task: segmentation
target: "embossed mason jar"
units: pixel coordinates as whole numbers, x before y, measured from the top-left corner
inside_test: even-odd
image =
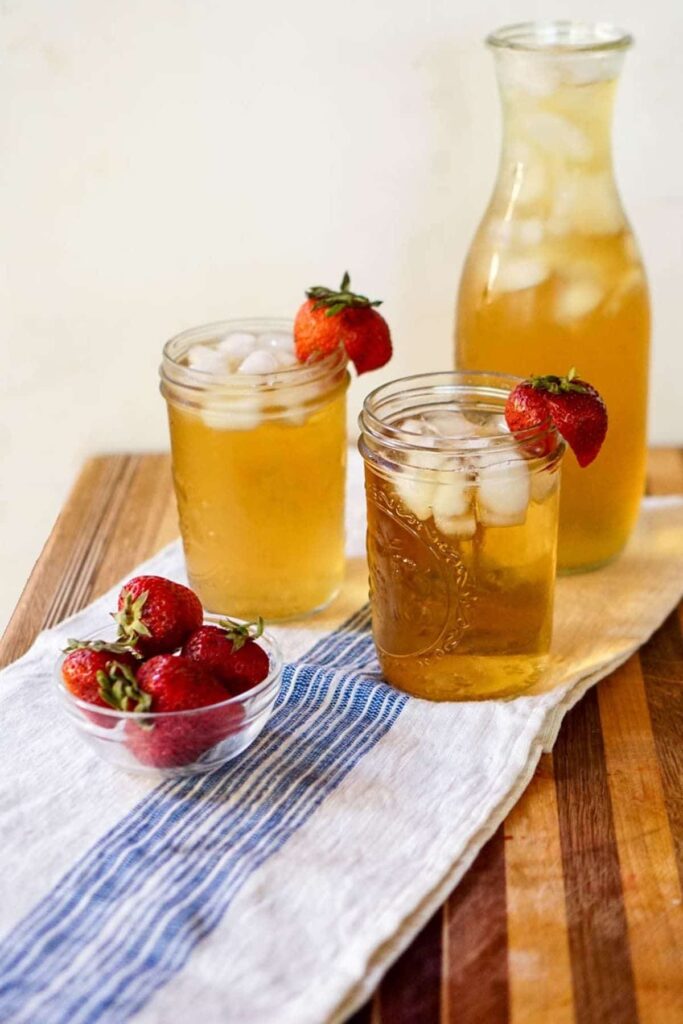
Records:
[[[560,464],[565,445],[549,421],[515,438],[507,430],[503,413],[506,397],[519,378],[496,374],[447,372],[408,377],[379,387],[366,398],[360,418],[360,448],[365,464],[368,524],[367,541],[374,639],[385,680],[417,696],[433,700],[480,699],[516,696],[538,682],[546,667],[551,640],[557,540]]]
[[[208,611],[246,618],[286,619],[310,613],[328,604],[339,590],[344,575],[344,495],[346,452],[346,395],[349,379],[344,349],[301,366],[293,355],[292,324],[288,321],[252,318],[209,324],[186,331],[166,343],[161,370],[161,390],[168,404],[174,483],[189,580]],[[228,363],[226,353],[240,355]]]

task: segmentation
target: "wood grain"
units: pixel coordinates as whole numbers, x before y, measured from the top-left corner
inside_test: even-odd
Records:
[[[441,942],[442,918],[440,910],[427,924],[409,947],[388,971],[377,995],[377,1016],[379,1020],[393,1024],[413,1024],[416,1020],[423,1024],[440,1024]]]
[[[543,755],[530,785],[505,822],[505,852],[509,975],[510,981],[510,1016],[512,1023],[537,1024],[572,1024],[574,1011],[559,820],[552,755]]]
[[[611,806],[596,690],[592,689],[567,715],[553,752],[566,898],[568,935],[572,969],[575,1011],[577,1024],[633,1024],[638,1021],[619,860]]]
[[[669,825],[672,837],[680,885],[683,890],[683,639],[679,612],[668,617],[665,623],[641,649],[639,653],[659,770]]]
[[[352,1018],[353,1024],[622,1024],[674,1024],[683,1019],[681,1002],[683,845],[683,605],[632,659],[590,694],[567,716],[552,756],[544,756],[527,791],[446,903],[389,971],[372,1000]],[[175,536],[177,529],[168,455],[123,454],[91,458],[85,465],[33,571],[0,645],[0,666],[23,654],[40,630],[87,604]],[[683,493],[683,454],[675,449],[651,452],[647,488],[654,494]]]
[[[441,1017],[443,1024],[505,1024],[509,1018],[505,868],[505,842],[502,826],[482,849],[471,869],[444,905],[442,937],[443,949],[443,975]]]
[[[681,891],[657,755],[639,659],[634,656],[598,688],[599,711],[620,868],[639,1015],[642,1024],[657,1024],[670,1014],[673,1020],[678,1014],[683,1020],[683,990],[680,953],[683,948],[683,915],[670,913],[671,909],[681,905]]]

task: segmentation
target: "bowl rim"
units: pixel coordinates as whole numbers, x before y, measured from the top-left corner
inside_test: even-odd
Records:
[[[267,677],[254,687],[218,703],[180,710],[160,712],[148,711],[124,711],[88,702],[73,695],[64,684],[61,671],[67,652],[62,652],[57,659],[54,672],[54,680],[61,697],[66,703],[86,712],[104,716],[114,720],[131,721],[156,721],[195,716],[218,709],[245,704],[265,693],[277,684],[278,691],[283,665],[283,653],[278,641],[267,629],[257,638],[264,643],[269,659],[270,669]],[[203,624],[216,625],[226,616],[204,614]],[[82,639],[89,640],[102,639],[103,628],[88,634]],[[235,622],[245,622],[249,620],[234,618]]]

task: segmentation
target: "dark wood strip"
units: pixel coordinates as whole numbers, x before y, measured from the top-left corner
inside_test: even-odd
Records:
[[[683,889],[683,639],[679,614],[674,611],[640,651],[640,660],[657,755],[660,768],[665,804],[673,839],[677,867],[680,883]]]
[[[440,994],[442,963],[442,913],[440,908],[407,949],[386,974],[378,991],[378,1013],[380,1024],[440,1024]]]
[[[600,724],[597,694],[593,688],[567,716],[553,752],[564,877],[575,1011],[577,1024],[637,1024],[638,1018],[619,863]]]
[[[347,1019],[346,1024],[380,1024],[375,1019],[373,1022],[373,1000],[371,1000],[350,1017]]]
[[[509,1017],[509,990],[508,977],[504,834],[502,826],[482,849],[466,876],[445,904],[444,933],[442,1024],[507,1024]]]

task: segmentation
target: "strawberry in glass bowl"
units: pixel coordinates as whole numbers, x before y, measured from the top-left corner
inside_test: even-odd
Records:
[[[97,754],[114,765],[134,772],[176,777],[209,772],[237,756],[251,744],[267,722],[280,689],[282,658],[276,640],[263,630],[263,621],[248,623],[204,616],[196,596],[186,587],[158,576],[137,577],[123,587],[113,617],[118,629],[116,635],[105,628],[89,638],[70,641],[57,665],[56,682],[61,703],[76,730]]]

